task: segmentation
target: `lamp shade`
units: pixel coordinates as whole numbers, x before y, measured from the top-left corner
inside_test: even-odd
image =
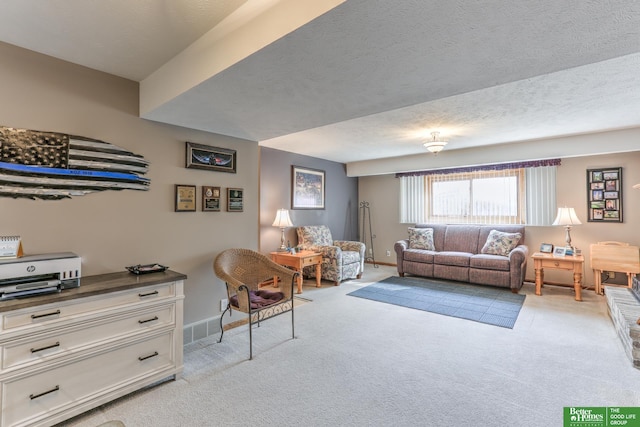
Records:
[[[279,209],[277,212],[276,217],[272,225],[276,227],[284,228],[288,227],[292,227],[293,225],[289,216],[289,213],[287,209]]]
[[[552,225],[580,225],[581,223],[576,214],[574,208],[562,207],[564,208],[558,208],[557,216],[554,221]]]
[[[432,153],[436,154],[443,150],[447,142],[441,141],[439,142],[428,142],[423,144],[426,149]]]

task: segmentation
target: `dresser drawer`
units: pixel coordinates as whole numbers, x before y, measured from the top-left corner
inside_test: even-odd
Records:
[[[100,311],[142,302],[149,302],[175,296],[175,283],[167,283],[159,285],[112,293],[54,304],[49,304],[29,309],[19,310],[2,315],[2,330],[8,330],[38,324],[51,324],[57,322],[62,322],[83,314],[90,313],[94,315]]]
[[[129,313],[124,317],[119,318],[115,317],[91,324],[84,324],[36,337],[29,336],[23,339],[11,341],[0,347],[1,361],[1,368],[4,370],[21,366],[25,364],[33,364],[57,358],[74,351],[78,351],[92,345],[98,345],[116,338],[170,326],[175,325],[175,304],[152,308],[151,310],[142,310]]]
[[[32,375],[2,382],[2,398],[1,425],[5,427],[34,422],[71,408],[90,398],[117,387],[121,387],[165,370],[170,370],[176,366],[172,349],[174,337],[172,331],[167,333],[83,359],[70,364],[59,364],[47,370],[40,370]]]

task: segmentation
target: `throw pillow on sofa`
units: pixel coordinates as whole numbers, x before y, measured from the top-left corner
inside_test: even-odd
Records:
[[[409,227],[409,249],[422,249],[434,251],[435,249],[434,241],[433,236],[433,228],[413,228]]]
[[[495,230],[491,230],[487,238],[487,240],[481,251],[484,254],[488,254],[506,256],[517,246],[519,241],[522,237],[520,233],[508,233]]]

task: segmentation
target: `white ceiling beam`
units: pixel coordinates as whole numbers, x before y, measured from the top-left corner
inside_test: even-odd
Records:
[[[152,112],[162,105],[233,65],[337,6],[347,0],[250,0],[218,25],[140,83],[140,117],[153,119]]]
[[[627,152],[640,151],[640,127],[613,131],[539,140],[500,144],[456,150],[449,150],[445,149],[437,155],[426,152],[422,154],[346,163],[347,175],[351,177],[380,175],[422,170],[439,169],[503,163],[542,159],[577,157]]]

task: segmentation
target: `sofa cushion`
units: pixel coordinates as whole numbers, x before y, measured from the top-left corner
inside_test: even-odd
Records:
[[[484,245],[481,250],[481,254],[487,254],[507,256],[517,246],[519,241],[522,236],[520,233],[508,233],[495,230],[491,230]]]
[[[433,228],[414,228],[410,227],[408,230],[409,234],[409,249],[416,249],[435,250],[433,235]]]
[[[470,258],[474,254],[462,252],[436,252],[434,255],[434,263],[436,264],[454,266],[459,266],[468,267],[470,262]]]
[[[506,271],[510,271],[510,261],[508,257],[495,255],[485,254],[478,254],[472,256],[470,260],[470,267],[474,268],[483,269]]]
[[[425,250],[419,249],[406,249],[404,252],[403,259],[407,261],[419,262],[426,263],[430,263],[430,264],[434,262],[434,256],[436,252],[432,251]]]
[[[477,253],[478,245],[478,239],[480,227],[471,225],[448,225],[445,232],[443,251],[456,252]]]

